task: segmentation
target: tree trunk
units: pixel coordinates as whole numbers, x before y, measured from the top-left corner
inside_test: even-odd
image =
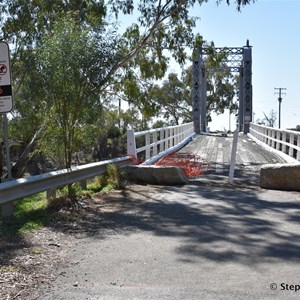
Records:
[[[0,142],[0,183],[2,182],[3,170],[3,144],[4,143]]]
[[[26,147],[21,156],[14,166],[12,168],[12,177],[17,179],[18,178],[22,177],[26,169],[28,163],[31,157],[30,155],[36,148],[37,143],[40,138],[42,133],[45,126],[43,125],[38,129],[30,142]]]

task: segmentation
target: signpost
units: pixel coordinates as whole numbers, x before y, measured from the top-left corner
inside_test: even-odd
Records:
[[[10,62],[10,58],[9,47],[7,43],[3,41],[0,41],[0,114],[4,114],[3,124],[4,130],[4,134],[6,153],[7,168],[8,176],[8,180],[12,179],[11,169],[10,152],[8,134],[8,128],[7,113],[11,111],[13,107],[12,94],[11,79]],[[11,216],[13,209],[13,205],[9,203],[2,205],[2,216]]]
[[[9,47],[7,43],[2,41],[0,43],[0,113],[7,113],[11,111],[13,106],[12,103],[12,94],[11,81],[10,62]]]

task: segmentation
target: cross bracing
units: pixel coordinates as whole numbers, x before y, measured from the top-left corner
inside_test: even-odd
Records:
[[[207,124],[206,115],[206,82],[207,72],[238,72],[240,76],[239,105],[239,130],[248,133],[251,120],[252,120],[252,60],[251,47],[248,40],[247,45],[243,47],[228,47],[220,48],[204,47],[197,50],[194,60],[193,67],[193,85],[192,89],[193,103],[193,110],[194,126],[195,132],[199,133],[202,131],[206,131]],[[212,67],[207,67],[205,63],[207,59],[210,55],[223,55],[222,60],[222,66]]]

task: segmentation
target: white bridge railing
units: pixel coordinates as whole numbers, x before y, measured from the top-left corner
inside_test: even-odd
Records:
[[[288,130],[282,130],[270,127],[262,126],[257,124],[251,123],[250,126],[250,136],[252,136],[259,141],[274,149],[283,153],[300,162],[300,132]]]
[[[138,153],[144,152],[142,157],[146,160],[145,164],[150,164],[161,157],[171,152],[175,151],[179,148],[183,146],[195,135],[194,131],[193,122],[175,126],[166,127],[139,132],[134,132],[133,128],[127,131],[127,155],[134,157],[137,157]]]

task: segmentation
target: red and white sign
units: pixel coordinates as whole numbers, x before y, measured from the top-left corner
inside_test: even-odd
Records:
[[[7,66],[4,64],[0,64],[0,76],[2,76],[6,74],[7,72]]]
[[[12,94],[11,81],[10,62],[9,47],[7,43],[2,41],[0,43],[0,113],[6,113],[11,111],[13,106],[12,103]]]

